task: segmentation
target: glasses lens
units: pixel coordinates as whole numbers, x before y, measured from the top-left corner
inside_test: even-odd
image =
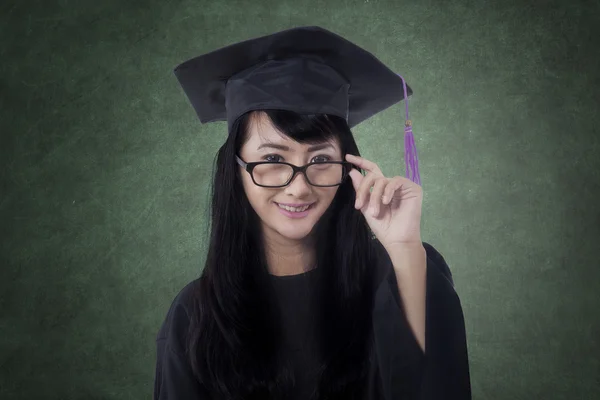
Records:
[[[253,171],[253,176],[256,183],[262,186],[281,186],[286,184],[289,180],[293,173],[293,168],[289,165],[278,163],[257,164]],[[312,164],[307,168],[306,173],[311,184],[319,186],[331,186],[341,184],[343,176],[343,165],[341,164],[322,162],[324,163],[316,163]]]
[[[306,171],[309,181],[314,185],[327,186],[334,185],[338,185],[342,182],[343,172],[343,164],[329,163],[324,162],[322,163],[316,163],[309,166]]]
[[[263,186],[280,186],[286,184],[287,182],[293,174],[293,170],[291,166],[285,164],[273,163],[269,163],[256,165],[253,171],[253,176],[256,183]]]

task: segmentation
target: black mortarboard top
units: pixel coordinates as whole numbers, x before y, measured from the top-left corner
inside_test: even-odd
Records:
[[[229,133],[236,119],[248,111],[262,109],[280,109],[293,111],[302,114],[332,114],[345,118],[350,128],[408,97],[414,93],[401,76],[393,72],[372,54],[338,35],[317,26],[295,28],[233,44],[189,60],[177,66],[174,72],[202,123],[227,120]],[[420,185],[417,154],[408,113],[408,105],[406,100],[405,134],[405,157],[407,178]]]

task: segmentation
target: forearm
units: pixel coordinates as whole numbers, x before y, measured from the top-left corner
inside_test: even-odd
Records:
[[[416,245],[397,247],[388,251],[395,273],[403,309],[409,324],[422,350],[425,352],[425,325],[426,305],[425,301],[426,293],[426,282],[427,254],[425,248],[421,245]]]

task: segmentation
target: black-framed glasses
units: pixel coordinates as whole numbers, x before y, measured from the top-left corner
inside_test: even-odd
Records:
[[[289,163],[283,162],[274,162],[268,161],[247,163],[236,155],[236,161],[241,166],[250,174],[254,183],[258,186],[270,188],[286,187],[298,173],[303,173],[308,183],[314,186],[321,187],[327,187],[338,186],[343,183],[349,172],[353,166],[351,163],[343,161],[331,161],[310,163],[299,167]]]

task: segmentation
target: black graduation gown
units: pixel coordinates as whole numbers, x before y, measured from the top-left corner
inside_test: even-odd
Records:
[[[381,262],[374,268],[376,287],[372,318],[374,346],[370,366],[366,400],[393,399],[437,400],[454,399],[471,399],[470,377],[464,319],[460,300],[455,290],[451,273],[443,257],[428,243],[423,243],[427,253],[426,334],[426,354],[422,352],[401,308],[397,282],[391,262],[382,246],[376,240]],[[154,387],[154,400],[211,399],[206,390],[196,382],[185,356],[184,337],[189,323],[190,295],[194,281],[184,287],[175,298],[157,335],[157,358]],[[299,276],[277,278],[281,293],[288,293],[280,299],[285,302],[284,307],[297,314],[295,325],[289,332],[303,333],[303,322],[308,312],[302,296],[294,295],[295,284],[306,284],[309,275],[317,276],[318,271],[310,271]],[[310,370],[312,359],[309,352],[291,352],[287,350],[299,371]],[[299,384],[313,382],[307,377],[300,377]],[[298,393],[307,392],[311,388],[300,388]],[[293,319],[284,319],[284,323],[291,324]]]

